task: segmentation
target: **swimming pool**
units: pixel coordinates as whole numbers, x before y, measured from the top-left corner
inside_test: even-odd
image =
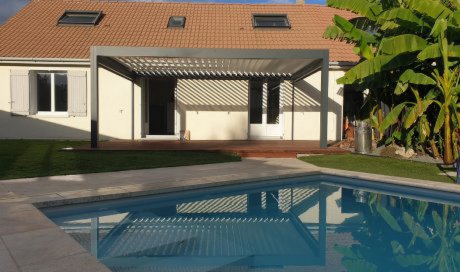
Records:
[[[320,175],[204,189],[190,190],[182,192],[49,208],[42,211],[98,259],[113,271],[352,271],[458,271],[460,264],[460,199],[459,195],[340,177]]]

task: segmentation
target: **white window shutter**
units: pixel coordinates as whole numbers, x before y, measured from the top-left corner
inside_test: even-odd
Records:
[[[68,71],[67,75],[68,77],[68,110],[69,116],[86,116],[87,112],[87,88],[86,71]]]
[[[11,102],[11,113],[19,115],[29,115],[30,90],[29,75],[29,70],[11,70],[10,77],[11,99],[10,104]]]
[[[29,87],[30,88],[29,95],[29,113],[30,115],[34,115],[37,114],[38,110],[38,105],[37,86],[37,72],[35,71],[30,71],[29,78],[30,82]]]

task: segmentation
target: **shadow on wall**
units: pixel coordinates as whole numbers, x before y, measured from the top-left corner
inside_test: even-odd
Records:
[[[89,120],[87,125],[88,129],[87,130],[74,128],[72,127],[26,116],[13,115],[9,112],[4,111],[0,111],[0,139],[55,139],[90,140],[90,127]],[[49,118],[68,120],[69,123],[76,120],[70,120],[73,118],[83,118],[81,117],[51,117]],[[111,137],[104,135],[100,135],[100,140],[105,140],[112,139]]]
[[[178,86],[177,109],[180,116],[180,125],[181,129],[187,128],[186,112],[225,112],[229,113],[236,112],[248,112],[248,85],[247,81],[241,80],[186,80],[178,80]],[[227,131],[225,134],[235,138],[237,134],[230,128],[224,126],[225,122],[221,122],[222,128]],[[241,124],[248,122],[245,120],[241,120]]]
[[[185,116],[187,111],[194,111],[198,112],[202,111],[223,112],[248,112],[248,81],[240,80],[179,80],[178,85],[178,92],[177,107],[180,118],[180,125],[181,129],[187,128],[186,120]],[[310,84],[306,80],[295,83],[296,89],[294,100],[294,112],[320,112],[321,98],[321,91]],[[329,113],[333,113],[336,115],[335,130],[335,138],[341,140],[342,118],[342,106],[329,97],[328,102]],[[283,112],[292,112],[292,85],[287,81],[285,81],[285,93],[283,96]],[[227,129],[223,125],[221,129]]]
[[[295,83],[294,108],[294,112],[320,112],[321,104],[321,91],[315,87],[304,80]],[[328,102],[328,112],[336,114],[336,120],[335,124],[336,130],[336,139],[341,140],[342,134],[341,135],[342,125],[342,106],[335,101],[329,97]],[[292,112],[292,100],[290,100],[292,97],[292,85],[288,83],[288,91],[283,104],[285,105],[283,109],[286,112]]]
[[[180,84],[179,95],[178,99],[185,111],[247,111],[248,97],[248,87],[246,81],[238,81],[222,80],[218,81],[212,80],[187,80]]]

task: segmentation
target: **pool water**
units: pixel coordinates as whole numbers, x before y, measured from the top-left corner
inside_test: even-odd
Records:
[[[208,189],[200,189],[183,192],[67,206],[44,209],[43,212],[98,259],[113,271],[352,271],[460,271],[460,199],[457,195],[331,176],[310,176],[301,178],[261,182]]]

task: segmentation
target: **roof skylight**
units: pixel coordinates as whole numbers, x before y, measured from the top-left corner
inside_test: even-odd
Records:
[[[103,12],[99,11],[65,11],[58,21],[58,24],[63,25],[96,25],[101,17]]]
[[[258,28],[291,28],[290,23],[286,14],[253,14],[253,27]]]
[[[171,16],[169,19],[168,24],[168,28],[183,28],[185,27],[185,23],[186,19],[184,16]]]

